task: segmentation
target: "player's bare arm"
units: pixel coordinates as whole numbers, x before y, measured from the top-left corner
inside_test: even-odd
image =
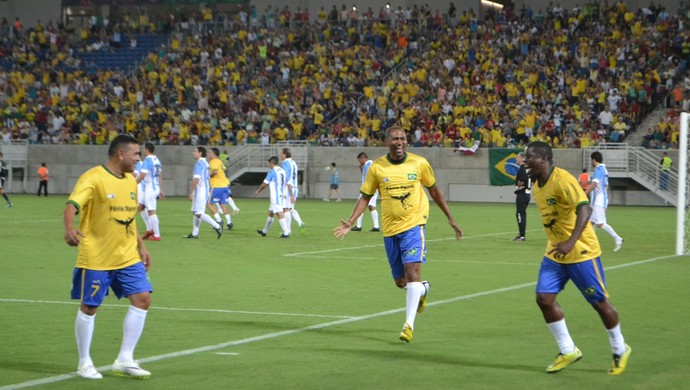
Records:
[[[367,209],[369,202],[371,198],[371,195],[362,194],[362,195],[358,200],[356,204],[350,217],[346,220],[341,220],[341,225],[336,227],[332,229],[333,235],[336,238],[342,240],[350,231],[352,227],[361,214]]]
[[[449,224],[453,229],[455,233],[456,240],[463,238],[463,233],[459,227],[458,227],[456,222],[450,211],[444,196],[438,187],[434,185],[430,188],[428,188],[429,194],[438,206],[446,216]]]

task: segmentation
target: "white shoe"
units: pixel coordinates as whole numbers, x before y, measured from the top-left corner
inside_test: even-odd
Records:
[[[145,370],[140,367],[138,362],[133,361],[124,363],[119,362],[116,360],[113,364],[113,372],[118,375],[131,377],[137,379],[146,379],[150,377],[151,373]]]
[[[617,241],[615,246],[613,250],[614,252],[618,252],[622,247],[624,243],[624,239],[622,238],[621,237],[620,241]]]
[[[85,365],[78,368],[76,372],[77,375],[83,378],[90,379],[102,379],[102,376],[91,363],[90,365]]]
[[[326,202],[330,202],[330,199],[326,198],[323,198],[323,201]]]
[[[233,216],[236,216],[238,213],[239,215],[240,209],[238,208],[236,209],[234,209],[233,212]]]

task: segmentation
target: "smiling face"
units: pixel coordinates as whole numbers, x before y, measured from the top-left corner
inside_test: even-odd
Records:
[[[398,161],[403,159],[405,155],[407,146],[407,140],[405,132],[401,127],[395,127],[391,128],[387,131],[387,137],[386,141],[389,148],[389,155],[390,159],[394,161]]]
[[[552,163],[552,152],[548,144],[541,142],[534,142],[529,145],[525,151],[525,155],[524,162],[528,176],[534,181],[539,180],[543,181],[548,177]]]

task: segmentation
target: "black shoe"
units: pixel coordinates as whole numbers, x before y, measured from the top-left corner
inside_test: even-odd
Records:
[[[228,225],[227,223],[227,228],[225,229],[230,230],[234,227],[233,223],[229,223]]]
[[[281,234],[280,238],[289,238],[290,236],[289,235]]]
[[[194,235],[190,233],[191,234],[189,234],[185,236],[183,236],[183,238],[188,239],[198,239],[198,235]]]
[[[355,227],[357,226],[353,227],[352,226],[351,231],[362,231],[362,228],[360,227]]]
[[[525,237],[521,236],[517,235],[519,236],[517,236],[512,240],[515,241],[526,241]]]
[[[224,225],[220,224],[220,227],[216,229],[214,228],[217,234],[217,239],[218,239],[222,236],[223,232],[223,226]]]
[[[222,221],[216,221],[216,223],[220,226],[220,230],[223,230],[224,229],[224,225]]]
[[[370,228],[370,232],[380,232],[380,228],[372,228],[371,230]]]
[[[257,233],[259,234],[263,237],[267,236],[265,235],[267,234],[260,229],[257,229]]]

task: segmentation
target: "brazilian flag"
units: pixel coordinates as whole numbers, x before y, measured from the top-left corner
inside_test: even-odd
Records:
[[[489,151],[489,162],[490,184],[494,186],[514,185],[516,177],[519,167],[516,160],[519,150],[511,149],[499,149],[491,148]]]

